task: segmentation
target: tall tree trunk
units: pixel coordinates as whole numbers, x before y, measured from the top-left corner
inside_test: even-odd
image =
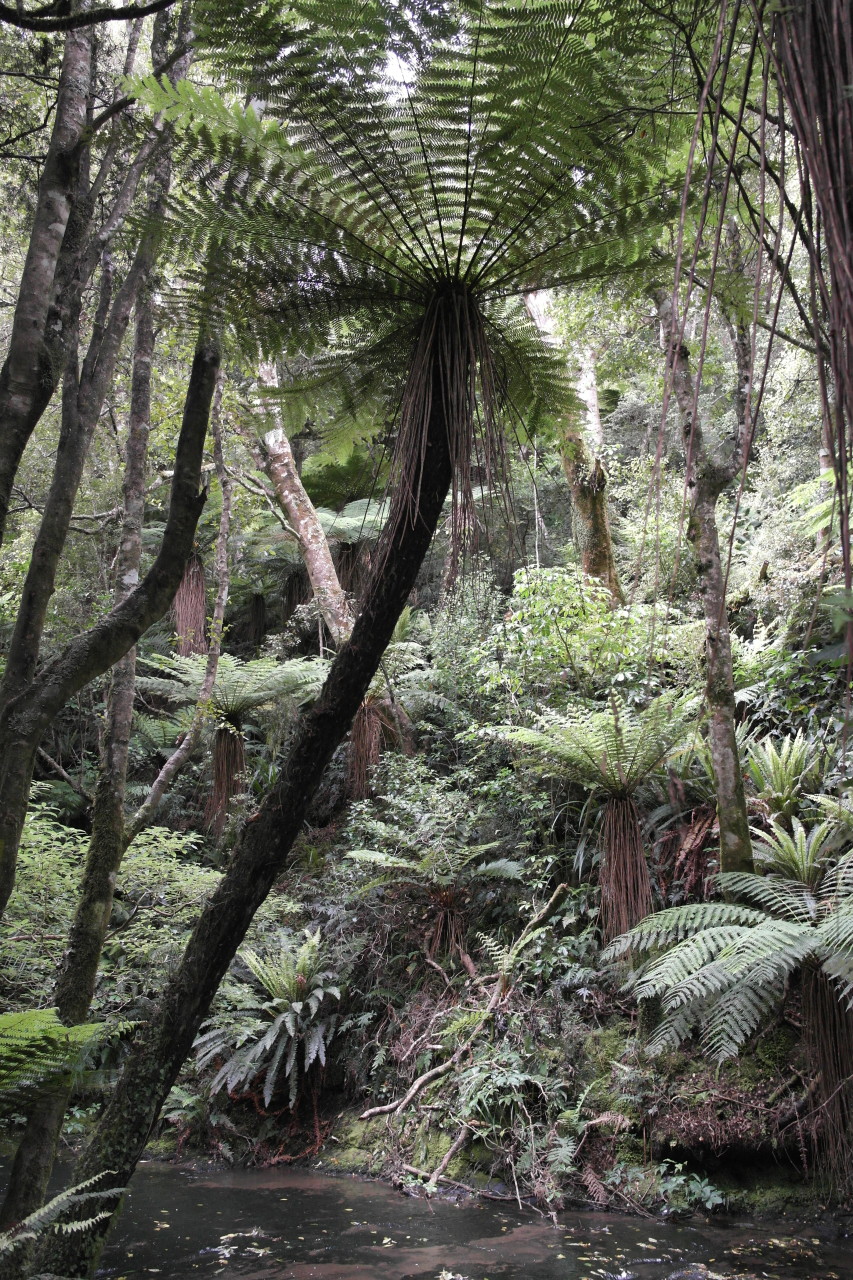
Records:
[[[79,900],[53,999],[61,1020],[70,1026],[84,1021],[88,1015],[111,911],[115,880],[125,848],[124,799],[136,677],[136,650],[134,646],[113,668],[107,704],[103,753],[92,813],[92,831]],[[148,438],[150,429],[150,392],[154,337],[150,289],[146,287],[137,308],[129,427],[123,488],[124,516],[114,568],[116,604],[121,603],[139,581]],[[0,1217],[0,1229],[6,1229],[37,1209],[43,1202],[52,1169],[71,1086],[63,1080],[48,1087],[34,1102],[15,1157]],[[0,1266],[2,1278],[26,1274],[27,1252],[22,1248]]]
[[[595,352],[588,347],[581,355],[579,375],[576,382],[578,393],[586,412],[586,431],[566,420],[561,423],[558,440],[562,463],[572,497],[572,532],[583,572],[598,579],[607,587],[615,606],[624,605],[624,597],[615,562],[606,493],[607,477],[599,457],[604,444],[596,377]],[[552,343],[558,342],[552,320],[540,301],[541,295],[529,294],[524,296],[528,313],[539,330]]]
[[[223,976],[257,910],[284,869],[312,795],[377,670],[435,530],[452,479],[451,442],[463,426],[453,419],[446,387],[459,385],[445,364],[468,357],[458,354],[458,339],[439,329],[439,338],[422,339],[429,360],[427,398],[430,408],[419,458],[410,460],[407,478],[397,483],[383,551],[377,558],[351,638],[338,652],[317,703],[301,714],[276,787],[263,801],[257,814],[244,825],[227,870],[196,924],[180,965],[167,984],[157,1010],[139,1036],[97,1130],[74,1173],[76,1181],[112,1169],[115,1183],[127,1183]],[[56,1237],[47,1242],[41,1262],[44,1269],[68,1277],[86,1276],[94,1265],[106,1227],[101,1225],[88,1235]]]
[[[687,483],[690,500],[688,536],[694,548],[698,587],[705,619],[706,701],[708,709],[708,735],[715,784],[720,835],[720,867],[722,871],[753,871],[753,858],[742,771],[735,731],[735,705],[731,642],[725,600],[726,583],[716,520],[717,499],[739,473],[749,446],[750,429],[745,409],[746,386],[739,366],[736,399],[738,410],[738,436],[732,458],[724,463],[714,459],[706,447],[690,365],[688,348],[682,342],[671,294],[660,287],[653,294],[660,323],[662,344],[667,354],[670,377],[687,454]]]
[[[35,687],[43,629],[90,444],[114,375],[118,355],[139,289],[147,287],[158,249],[160,220],[170,181],[171,167],[169,149],[163,148],[153,175],[148,212],[149,223],[125,276],[113,297],[113,274],[105,254],[102,271],[99,302],[85,359],[78,370],[75,341],[64,373],[60,437],[52,481],[35,543],[9,648],[4,676],[0,689],[0,912],[4,909],[14,881],[14,865],[29,792],[33,760],[39,741],[29,742],[23,756],[12,759],[6,754],[7,708],[20,707],[24,690]],[[138,561],[135,582],[128,582],[125,597],[138,581]]]
[[[89,174],[91,130],[90,110],[93,98],[95,36],[92,27],[67,32],[53,127],[40,180],[29,244],[18,293],[8,348],[0,373],[0,542],[4,535],[13,483],[27,443],[59,384],[77,329],[85,287],[110,242],[129,214],[142,174],[164,140],[162,121],[156,121],[133,157],[129,159],[116,197],[97,230],[92,232],[93,217],[105,177],[119,156],[119,144],[110,144],[93,182]],[[151,46],[155,62],[165,57],[165,44],[170,28],[170,15],[161,12],[155,20]],[[124,70],[132,70],[137,41],[131,31]],[[173,74],[180,74],[182,66],[173,65]]]
[[[317,605],[335,643],[338,647],[347,640],[353,628],[353,613],[348,599],[340,584],[327,539],[312,502],[302,484],[288,439],[282,428],[266,433],[262,455],[265,469],[276,495],[296,535]]]
[[[14,313],[8,350],[0,374],[0,541],[4,532],[13,482],[27,441],[54,391],[59,373],[56,369],[57,344],[65,339],[57,331],[56,270],[79,185],[92,65],[93,31],[75,30],[66,35],[53,128],[39,184],[34,219]]]
[[[300,551],[318,607],[336,646],[340,646],[349,638],[354,622],[354,613],[346,593],[341,586],[327,539],[312,502],[302,483],[299,464],[276,410],[277,426],[265,434],[262,445],[253,438],[245,437],[259,468],[265,471],[278,501],[299,543]],[[266,364],[261,367],[260,378],[264,385],[278,387],[280,380],[280,371]]]
[[[18,844],[26,810],[34,755],[44,731],[72,695],[114,665],[170,606],[191,550],[197,522],[204,504],[204,493],[199,493],[200,470],[219,358],[219,345],[204,336],[197,347],[186,396],[183,419],[176,451],[169,515],[158,555],[142,582],[91,629],[72,640],[49,664],[37,670],[32,681],[11,694],[0,710],[0,741],[4,745],[0,764],[0,910],[4,909],[14,884]]]

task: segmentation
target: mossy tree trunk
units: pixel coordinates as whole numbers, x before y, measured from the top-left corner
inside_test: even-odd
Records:
[[[736,349],[739,382],[735,394],[738,426],[734,449],[727,461],[716,460],[708,449],[699,413],[688,348],[682,341],[671,293],[661,287],[653,292],[661,333],[687,455],[687,484],[690,504],[688,535],[694,549],[698,585],[705,621],[706,700],[708,711],[708,737],[714,775],[720,833],[720,867],[722,871],[753,871],[753,858],[742,770],[735,730],[735,701],[731,641],[726,610],[726,575],[720,548],[716,514],[718,498],[739,476],[750,445],[751,430],[746,410],[746,389],[740,368],[743,352]],[[735,340],[743,341],[743,332]]]
[[[563,466],[572,496],[572,532],[584,573],[600,580],[608,589],[615,605],[624,605],[624,598],[615,562],[607,499],[607,477],[599,458],[591,459],[580,431],[566,422],[561,428],[560,449]]]
[[[53,660],[35,671],[32,679],[17,689],[10,689],[0,712],[0,905],[4,909],[14,884],[17,852],[27,805],[34,755],[45,730],[69,699],[89,682],[110,669],[169,608],[192,547],[196,527],[204,502],[204,493],[199,491],[200,471],[219,356],[218,344],[203,337],[195,353],[176,452],[169,513],[160,549],[147,574],[128,596],[88,630],[67,644]]]
[[[136,679],[136,651],[134,647],[113,667],[106,711],[103,753],[92,813],[92,831],[80,895],[53,1001],[63,1022],[70,1025],[84,1022],[90,1006],[103,942],[109,922],[116,875],[124,848],[124,801],[127,761]],[[137,305],[130,415],[124,483],[124,515],[115,567],[115,602],[123,600],[138,580],[141,557],[141,540],[150,413],[150,375],[154,341],[150,291],[146,286]],[[43,1204],[70,1090],[69,1083],[61,1082],[50,1087],[33,1102],[16,1154],[0,1216],[0,1229],[7,1229]],[[10,1274],[10,1258],[0,1274]]]
[[[124,813],[125,786],[135,690],[136,660],[134,645],[114,664],[108,697],[102,759],[92,812],[92,834],[81,881],[80,894],[53,1000],[62,1021],[71,1026],[85,1021],[93,996],[101,954],[109,924],[116,878],[129,842]],[[150,297],[147,293],[138,309],[131,400],[131,417],[124,484],[124,518],[115,570],[117,609],[127,600],[139,578],[148,434],[150,427],[150,377],[154,338]],[[38,1208],[44,1200],[70,1093],[70,1083],[62,1081],[50,1085],[34,1102],[14,1160],[0,1221],[4,1230]],[[27,1274],[28,1252],[23,1248],[0,1262],[0,1275],[6,1280]]]

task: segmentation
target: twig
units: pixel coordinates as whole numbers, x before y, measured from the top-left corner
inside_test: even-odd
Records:
[[[39,747],[36,752],[60,778],[64,781],[79,795],[88,802],[91,803],[93,796],[71,777],[63,767],[46,752],[43,748]]]
[[[443,968],[434,960],[425,954],[424,958],[427,964],[441,974],[445,982],[448,987],[452,985],[451,980],[447,975]]]

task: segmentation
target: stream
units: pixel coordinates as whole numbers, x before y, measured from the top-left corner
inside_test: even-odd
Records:
[[[118,1226],[103,1256],[101,1276],[121,1280],[157,1275],[164,1280],[184,1280],[188,1276],[280,1280],[438,1280],[439,1275],[470,1280],[693,1280],[713,1275],[761,1280],[853,1280],[853,1240],[829,1243],[819,1240],[814,1228],[736,1222],[720,1226],[700,1218],[676,1224],[611,1214],[570,1212],[560,1215],[558,1228],[535,1214],[471,1198],[458,1203],[409,1197],[382,1183],[284,1169],[222,1172],[194,1171],[150,1162],[139,1167]]]

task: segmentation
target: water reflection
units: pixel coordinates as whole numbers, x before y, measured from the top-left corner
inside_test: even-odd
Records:
[[[442,1272],[477,1280],[676,1280],[697,1280],[704,1275],[776,1280],[853,1280],[853,1247],[827,1244],[808,1234],[776,1234],[747,1223],[724,1227],[699,1223],[668,1224],[604,1214],[564,1214],[557,1230],[548,1222],[474,1200],[454,1204],[403,1196],[382,1184],[285,1170],[197,1173],[151,1164],[142,1166],[133,1181],[127,1207],[103,1260],[104,1274],[118,1279],[157,1275],[164,1280],[183,1280],[186,1276],[276,1280],[436,1280]]]

